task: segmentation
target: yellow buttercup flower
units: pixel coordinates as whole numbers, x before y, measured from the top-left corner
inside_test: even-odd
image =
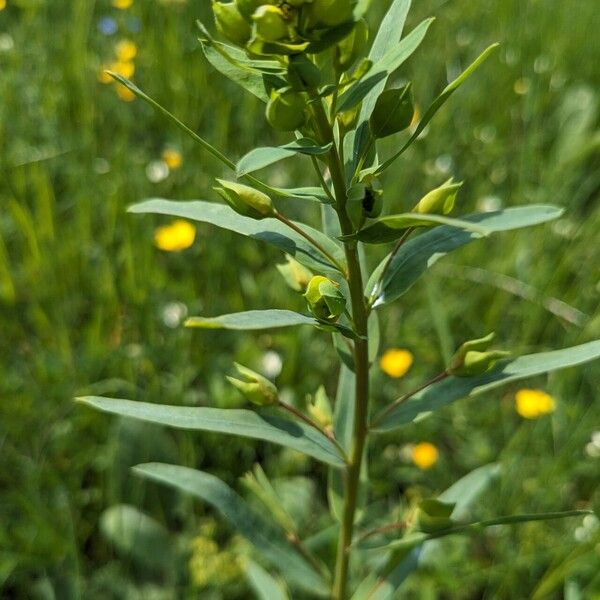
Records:
[[[0,0],[0,11],[6,8],[6,0]]]
[[[183,160],[181,153],[174,149],[168,148],[163,151],[162,155],[162,159],[167,165],[171,170],[175,170],[181,167]]]
[[[136,57],[137,53],[137,47],[135,43],[129,40],[124,39],[118,42],[115,46],[115,55],[119,62],[127,62],[132,61]]]
[[[413,363],[413,356],[411,352],[405,349],[388,349],[383,355],[380,360],[380,369],[389,376],[395,378],[399,378],[405,375],[411,367]]]
[[[126,102],[132,102],[136,97],[134,93],[126,87],[119,83],[116,88],[117,93],[120,99]]]
[[[174,220],[171,224],[159,227],[155,232],[154,241],[155,245],[161,250],[173,252],[181,251],[188,248],[194,243],[196,234],[196,228],[190,222],[183,220]]]
[[[412,449],[412,458],[413,462],[419,469],[426,470],[431,468],[438,462],[439,456],[439,452],[435,445],[428,442],[422,442],[415,445]]]
[[[556,406],[555,401],[552,396],[542,390],[534,389],[520,389],[515,396],[516,410],[519,415],[527,419],[535,419],[546,414],[554,412]]]
[[[135,64],[130,61],[118,61],[113,63],[109,66],[109,70],[128,79],[132,77],[135,72]]]
[[[123,10],[130,8],[133,4],[133,0],[113,0],[112,3],[113,7]]]

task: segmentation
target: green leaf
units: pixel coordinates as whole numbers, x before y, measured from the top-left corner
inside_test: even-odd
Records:
[[[245,410],[241,409],[221,409],[205,407],[192,407],[170,406],[125,400],[97,397],[85,397],[77,400],[98,410],[123,417],[132,418],[174,428],[199,431],[207,431],[239,436],[266,441],[288,447],[308,455],[318,460],[335,467],[343,467],[345,462],[335,444],[311,426],[284,416],[272,409]]]
[[[122,76],[111,71],[107,71],[110,76],[127,88],[138,97],[163,114],[199,144],[214,157],[233,170],[235,169],[234,163],[230,160],[221,152],[193,131],[170,112],[136,86],[133,82]]]
[[[591,510],[572,510],[570,511],[555,512],[532,514],[524,514],[503,516],[491,519],[455,525],[439,531],[428,533],[416,533],[407,535],[400,539],[384,545],[370,548],[370,550],[381,551],[385,551],[403,549],[410,549],[427,541],[441,538],[453,535],[467,535],[480,533],[483,529],[494,526],[518,524],[539,521],[553,520],[585,515],[594,514]]]
[[[289,600],[289,596],[284,587],[257,563],[247,558],[245,569],[245,573],[249,583],[259,600]]]
[[[184,325],[187,327],[209,329],[252,330],[258,330],[303,325],[310,325],[315,326],[319,325],[319,321],[312,317],[291,311],[290,310],[261,310],[251,311],[229,314],[211,318],[197,317],[188,318]]]
[[[273,187],[272,189],[275,194],[284,198],[293,198],[301,200],[305,200],[316,201],[325,204],[330,204],[331,202],[329,196],[325,193],[321,187],[309,187],[287,188],[281,188]]]
[[[269,517],[252,509],[240,496],[219,479],[207,473],[180,466],[156,463],[150,463],[133,467],[136,474],[148,479],[174,487],[208,503],[230,524],[235,531],[245,537],[266,560],[284,574],[289,582],[307,591],[323,595],[327,589],[327,583],[298,552],[286,538],[285,532],[275,525]]]
[[[432,412],[457,400],[468,397],[474,397],[509,383],[549,372],[583,364],[600,358],[600,339],[574,347],[523,356],[498,362],[492,371],[473,377],[450,377],[425,389],[397,407],[378,422],[372,424],[371,430],[375,432],[386,432],[426,417]]]
[[[170,573],[175,566],[175,546],[168,532],[163,525],[133,506],[123,504],[112,506],[105,510],[101,515],[99,524],[101,533],[117,550],[119,554],[131,560],[138,566],[165,574]],[[155,551],[156,547],[162,548],[160,554]]]
[[[269,96],[266,90],[263,76],[261,73],[251,69],[242,67],[229,60],[221,53],[217,50],[214,44],[201,42],[202,51],[210,64],[224,76],[233,81],[265,103],[268,102]]]
[[[236,175],[240,177],[258,170],[282,160],[298,154],[302,154],[310,156],[317,156],[327,153],[333,144],[321,145],[317,144],[314,140],[307,138],[300,138],[288,144],[278,147],[263,147],[252,150],[241,159],[236,166]]]
[[[398,240],[408,228],[429,227],[440,225],[445,225],[477,233],[481,236],[489,235],[492,231],[472,221],[432,214],[406,213],[381,217],[373,221],[355,234],[341,238],[342,240],[351,239],[357,239],[362,242],[373,244],[382,244]]]
[[[377,307],[390,303],[404,294],[419,278],[423,273],[445,255],[481,237],[478,233],[441,225],[404,244],[395,255],[385,270],[389,257],[385,258],[374,271],[367,284],[366,292],[372,306]],[[538,205],[532,205],[485,213],[476,213],[462,218],[463,221],[468,221],[486,229],[488,233],[508,231],[543,223],[558,218],[563,214],[563,210],[554,206]],[[380,280],[385,268],[384,281]]]
[[[340,272],[324,255],[303,237],[279,221],[268,218],[259,221],[241,216],[226,205],[199,200],[182,202],[159,199],[150,199],[130,207],[129,212],[138,214],[153,213],[186,218],[196,221],[206,223],[259,240],[264,241],[277,247],[311,269],[323,272]],[[344,252],[336,242],[322,233],[304,224],[297,224],[343,265],[345,262]]]
[[[392,600],[395,596],[396,591],[400,586],[419,566],[421,562],[433,548],[437,542],[429,541],[409,551],[397,551],[393,553],[379,572],[379,579],[375,573],[370,574],[360,585],[352,600]],[[452,515],[460,519],[467,514],[472,504],[498,476],[499,468],[497,464],[493,463],[475,469],[456,482],[438,497],[443,501],[457,503]]]
[[[427,19],[419,24],[412,32],[395,45],[379,60],[372,66],[365,77],[351,86],[339,99],[338,112],[345,112],[357,106],[379,84],[386,81],[389,76],[395,71],[411,56],[421,43],[433,19]]]
[[[373,171],[378,175],[387,169],[396,160],[401,156],[404,152],[419,136],[433,117],[441,107],[448,99],[473,73],[495,50],[500,45],[496,43],[486,48],[478,58],[458,77],[447,86],[428,108],[419,123],[413,134],[400,150],[389,159]]]

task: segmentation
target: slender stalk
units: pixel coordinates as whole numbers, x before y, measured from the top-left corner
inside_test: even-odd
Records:
[[[290,228],[303,237],[308,241],[317,249],[346,277],[347,275],[347,271],[345,267],[322,246],[321,244],[292,221],[280,213],[277,213],[276,218]]]
[[[326,193],[332,204],[335,204],[335,197],[329,188],[317,161],[316,157],[311,156],[312,163],[319,180],[321,186]]]
[[[297,418],[316,430],[325,437],[326,437],[332,441],[345,459],[346,459],[346,452],[339,444],[332,433],[323,428],[309,417],[308,416],[291,405],[279,400],[277,406],[293,415]]]
[[[355,414],[352,444],[348,465],[345,475],[345,488],[343,513],[338,543],[332,600],[345,600],[347,596],[347,588],[350,553],[360,481],[361,468],[368,431],[369,373],[368,344],[368,313],[363,290],[363,278],[356,240],[343,242],[348,268],[348,282],[353,322],[358,337],[354,344],[355,382]],[[315,122],[321,141],[334,143],[328,155],[328,163],[336,199],[336,207],[342,235],[350,235],[355,231],[346,209],[347,199],[347,191],[344,170],[334,139],[332,127],[329,121],[321,100],[314,98],[311,105]]]
[[[373,427],[380,423],[384,418],[392,412],[399,406],[421,391],[436,383],[440,382],[450,375],[445,371],[444,371],[414,390],[405,394],[389,405],[385,409],[378,413],[371,423],[371,427]]]

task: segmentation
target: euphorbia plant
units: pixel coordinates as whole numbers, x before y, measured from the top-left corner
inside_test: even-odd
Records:
[[[278,131],[290,132],[290,140],[282,146],[255,148],[236,162],[209,144],[122,76],[112,76],[170,118],[230,170],[230,177],[215,181],[215,190],[225,202],[151,200],[131,207],[131,212],[170,215],[207,223],[271,244],[287,254],[287,263],[278,268],[294,292],[305,296],[307,315],[287,310],[266,310],[188,319],[189,328],[254,330],[305,325],[315,328],[315,335],[331,334],[340,362],[339,388],[333,406],[322,387],[304,408],[283,402],[274,383],[240,364],[230,382],[249,399],[247,410],[168,406],[103,398],[83,398],[86,403],[104,411],[175,427],[245,436],[292,448],[328,465],[329,526],[316,537],[333,543],[306,543],[260,467],[245,478],[245,486],[266,508],[256,512],[241,496],[210,474],[163,463],[136,466],[138,475],[182,489],[212,505],[255,549],[259,561],[285,578],[286,590],[258,563],[248,562],[249,579],[260,598],[330,597],[337,600],[393,597],[407,575],[418,567],[420,553],[437,537],[478,532],[487,526],[576,515],[583,511],[502,517],[480,522],[464,522],[465,509],[496,473],[496,465],[481,466],[436,498],[428,498],[411,508],[401,521],[370,522],[369,512],[362,510],[368,498],[368,437],[402,428],[455,400],[480,394],[513,381],[599,358],[600,341],[552,352],[515,357],[493,348],[493,334],[463,343],[445,369],[389,405],[371,410],[370,368],[378,355],[378,309],[402,297],[433,263],[450,252],[494,233],[545,223],[562,215],[559,207],[536,205],[452,217],[461,185],[451,179],[417,200],[409,213],[384,215],[387,199],[397,196],[396,190],[383,190],[379,177],[412,145],[448,98],[494,51],[495,45],[488,47],[462,74],[443,89],[418,120],[414,116],[411,83],[393,89],[387,81],[418,48],[432,21],[427,20],[402,36],[410,0],[395,0],[368,46],[367,0],[237,0],[212,3],[217,29],[228,41],[218,41],[200,24],[202,49],[210,64],[265,103],[266,121]],[[287,189],[270,186],[252,174],[290,156],[311,163],[318,186]],[[321,208],[321,231],[286,217],[286,202],[304,202],[309,210]],[[390,243],[391,251],[371,273],[367,273],[369,246]],[[399,149],[389,157],[379,156],[378,140],[399,134]]]

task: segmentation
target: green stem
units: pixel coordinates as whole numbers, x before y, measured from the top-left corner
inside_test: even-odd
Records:
[[[360,474],[368,431],[369,375],[368,342],[368,313],[363,290],[363,276],[358,253],[357,241],[344,241],[344,247],[348,269],[348,281],[353,321],[358,337],[354,343],[355,383],[355,412],[353,436],[349,460],[345,475],[345,488],[343,513],[338,543],[332,600],[345,600],[347,596],[347,588],[350,559],[350,547],[352,541],[360,480]],[[328,163],[336,199],[336,208],[342,234],[346,236],[354,233],[354,228],[346,209],[347,199],[347,191],[344,170],[336,145],[334,143],[328,155]],[[316,125],[321,141],[334,142],[333,132],[321,100],[313,98],[312,109]]]
[[[347,273],[346,268],[321,245],[321,244],[292,221],[279,212],[274,217],[303,237],[325,256],[330,262],[334,266],[346,277]]]

